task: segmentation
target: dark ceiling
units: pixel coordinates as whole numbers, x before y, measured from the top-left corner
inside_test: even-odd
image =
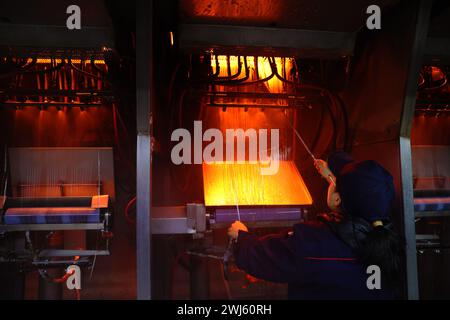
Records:
[[[0,45],[11,47],[41,47],[45,48],[62,47],[77,47],[92,46],[99,47],[103,44],[114,47],[122,54],[128,56],[134,56],[134,40],[136,10],[135,1],[109,0],[44,0],[36,1],[12,0],[10,1],[0,1]],[[66,12],[68,5],[77,4],[81,10],[81,30],[72,31],[66,30],[66,21],[69,16]]]
[[[51,0],[29,1],[19,0],[11,1],[0,1],[0,23],[26,24],[29,25],[44,25],[65,26],[68,15],[65,11],[69,5],[76,4],[81,8],[81,17],[82,25],[90,26],[107,27],[111,26],[111,20],[105,6],[105,1],[101,0],[59,0],[57,1]]]
[[[439,0],[435,1],[431,15],[430,23],[429,27],[429,31],[428,33],[430,37],[437,38],[450,38],[450,0]]]

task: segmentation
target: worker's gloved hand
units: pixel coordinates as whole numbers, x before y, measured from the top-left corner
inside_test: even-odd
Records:
[[[238,237],[239,230],[241,230],[247,232],[248,232],[248,228],[241,222],[239,221],[235,221],[230,227],[228,230],[228,235],[234,240],[236,240]]]
[[[326,161],[320,159],[316,159],[314,163],[315,166],[317,170],[320,174],[323,177],[328,180],[331,176],[332,179],[334,176],[333,174],[329,168]]]

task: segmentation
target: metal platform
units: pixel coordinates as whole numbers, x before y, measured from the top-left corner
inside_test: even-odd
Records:
[[[104,229],[104,223],[82,223],[80,224],[28,224],[8,225],[4,225],[0,224],[0,233],[4,232],[27,231],[45,231],[68,230],[100,230]]]

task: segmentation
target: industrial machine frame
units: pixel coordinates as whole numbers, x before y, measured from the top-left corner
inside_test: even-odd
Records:
[[[181,229],[189,225],[189,217],[168,221],[159,220],[154,216],[155,211],[152,207],[152,144],[155,98],[153,55],[153,37],[152,30],[154,1],[139,1],[137,9],[137,142],[137,169],[138,175],[137,186],[137,299],[152,299],[152,284],[151,277],[153,261],[152,256],[152,234],[168,232],[182,233]],[[425,48],[432,1],[418,0],[411,2],[410,8],[403,14],[408,15],[410,28],[407,32],[413,32],[412,42],[403,44],[409,46],[408,67],[405,73],[407,79],[403,94],[402,108],[399,133],[393,143],[399,154],[399,163],[401,182],[402,227],[407,246],[406,259],[406,295],[408,299],[419,299],[417,273],[416,238],[415,230],[410,136],[415,107],[415,97],[419,72]],[[315,33],[312,42],[309,34],[297,30],[295,37],[311,47],[320,49],[329,48],[329,33]],[[183,25],[182,29],[200,31],[195,33],[191,32],[185,41],[199,42],[198,37],[211,37],[211,32],[205,27]],[[351,46],[352,35],[341,34],[335,45],[334,52],[345,51]],[[217,26],[221,33],[236,32],[235,27]],[[243,32],[247,32],[257,37],[262,30],[252,30],[248,28],[236,28]],[[281,46],[286,45],[281,42],[275,41]],[[249,42],[240,45],[253,45]],[[228,42],[222,37],[220,41]],[[164,226],[165,222],[171,226]]]

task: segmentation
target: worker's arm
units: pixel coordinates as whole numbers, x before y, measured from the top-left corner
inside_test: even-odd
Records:
[[[335,185],[336,181],[336,179],[334,175],[331,170],[330,170],[326,161],[320,159],[316,159],[314,163],[315,166],[320,175],[324,178],[331,184]]]
[[[301,259],[296,251],[295,244],[295,235],[291,234],[281,235],[271,235],[263,237],[257,237],[247,232],[244,228],[240,229],[233,224],[229,231],[230,236],[237,234],[234,254],[237,266],[254,277],[270,281],[284,283],[298,281],[302,273],[301,268]],[[237,224],[243,225],[239,221]]]

